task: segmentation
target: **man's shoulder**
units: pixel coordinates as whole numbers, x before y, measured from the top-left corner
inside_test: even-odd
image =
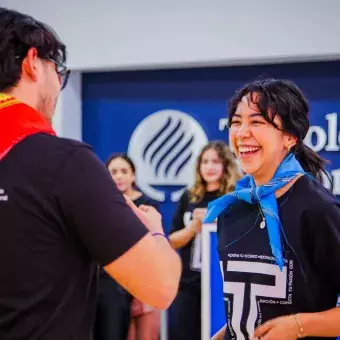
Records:
[[[90,146],[82,142],[70,139],[58,137],[46,134],[40,133],[26,138],[14,147],[5,158],[2,163],[2,171],[6,173],[18,172],[19,167],[20,169],[20,176],[36,177],[37,173],[41,176],[54,176],[55,173],[59,171],[70,161],[75,158],[72,156],[81,152],[84,154],[92,153],[92,150]]]
[[[36,149],[37,148],[42,150],[47,149],[52,152],[54,151],[59,152],[63,152],[68,153],[73,152],[80,148],[86,148],[92,150],[91,146],[83,142],[77,140],[49,135],[50,134],[38,133],[40,134],[33,135],[24,140],[27,148],[32,148]]]
[[[14,148],[13,153],[17,152],[22,157],[24,152],[30,154],[30,157],[34,159],[40,163],[48,160],[50,162],[54,163],[69,157],[74,153],[81,150],[93,150],[88,144],[76,140],[54,136],[41,133],[27,137],[24,141]]]

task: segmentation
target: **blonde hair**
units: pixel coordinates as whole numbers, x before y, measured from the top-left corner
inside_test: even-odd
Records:
[[[207,151],[212,149],[215,150],[219,158],[222,162],[223,166],[223,174],[220,180],[220,186],[218,192],[218,196],[221,196],[227,193],[234,191],[237,181],[242,177],[238,169],[235,158],[233,154],[226,143],[222,141],[211,141],[202,149],[197,159],[196,165],[196,169],[195,182],[193,186],[189,191],[189,196],[190,202],[196,203],[201,201],[206,193],[206,183],[202,176],[200,171],[200,167],[203,155]]]

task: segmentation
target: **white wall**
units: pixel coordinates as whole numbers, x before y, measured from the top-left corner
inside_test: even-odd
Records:
[[[2,5],[26,12],[51,25],[59,34],[69,47],[69,66],[75,69],[88,70],[102,69],[151,68],[159,67],[200,65],[221,65],[289,60],[293,61],[310,59],[323,60],[340,56],[339,22],[340,8],[340,0],[334,0],[212,0],[99,0],[95,1],[77,0],[1,0]]]
[[[109,0],[86,1],[82,0],[0,0],[0,5],[28,13],[51,25],[67,45],[69,53],[69,66],[76,70],[97,70],[149,68],[183,66],[225,65],[264,62],[294,61],[301,60],[326,60],[340,57],[339,21],[340,7],[340,0],[251,0]],[[81,140],[81,72],[73,72],[70,82],[60,97],[54,121],[54,126],[58,135]]]
[[[82,140],[82,117],[81,94],[81,72],[72,72],[68,83],[65,89],[61,93],[58,102],[55,115],[53,119],[53,126],[58,136],[79,140]]]

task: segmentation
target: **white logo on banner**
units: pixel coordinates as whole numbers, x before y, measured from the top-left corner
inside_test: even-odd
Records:
[[[182,193],[185,187],[193,184],[194,180],[195,168],[196,160],[202,148],[208,143],[208,139],[201,125],[191,116],[183,112],[175,110],[163,110],[154,113],[145,118],[136,128],[131,137],[128,148],[128,154],[133,160],[136,166],[137,183],[139,188],[147,195],[156,200],[161,201],[165,201],[165,192],[160,189],[161,186],[175,187],[180,187],[171,193],[171,201],[177,201]]]

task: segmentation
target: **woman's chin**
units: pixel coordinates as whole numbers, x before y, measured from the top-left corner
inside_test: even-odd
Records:
[[[118,190],[124,194],[126,193],[127,189],[125,185],[117,185]]]
[[[248,164],[242,164],[241,162],[241,168],[244,173],[248,175],[254,176],[259,171],[259,167],[257,166],[252,166]]]

